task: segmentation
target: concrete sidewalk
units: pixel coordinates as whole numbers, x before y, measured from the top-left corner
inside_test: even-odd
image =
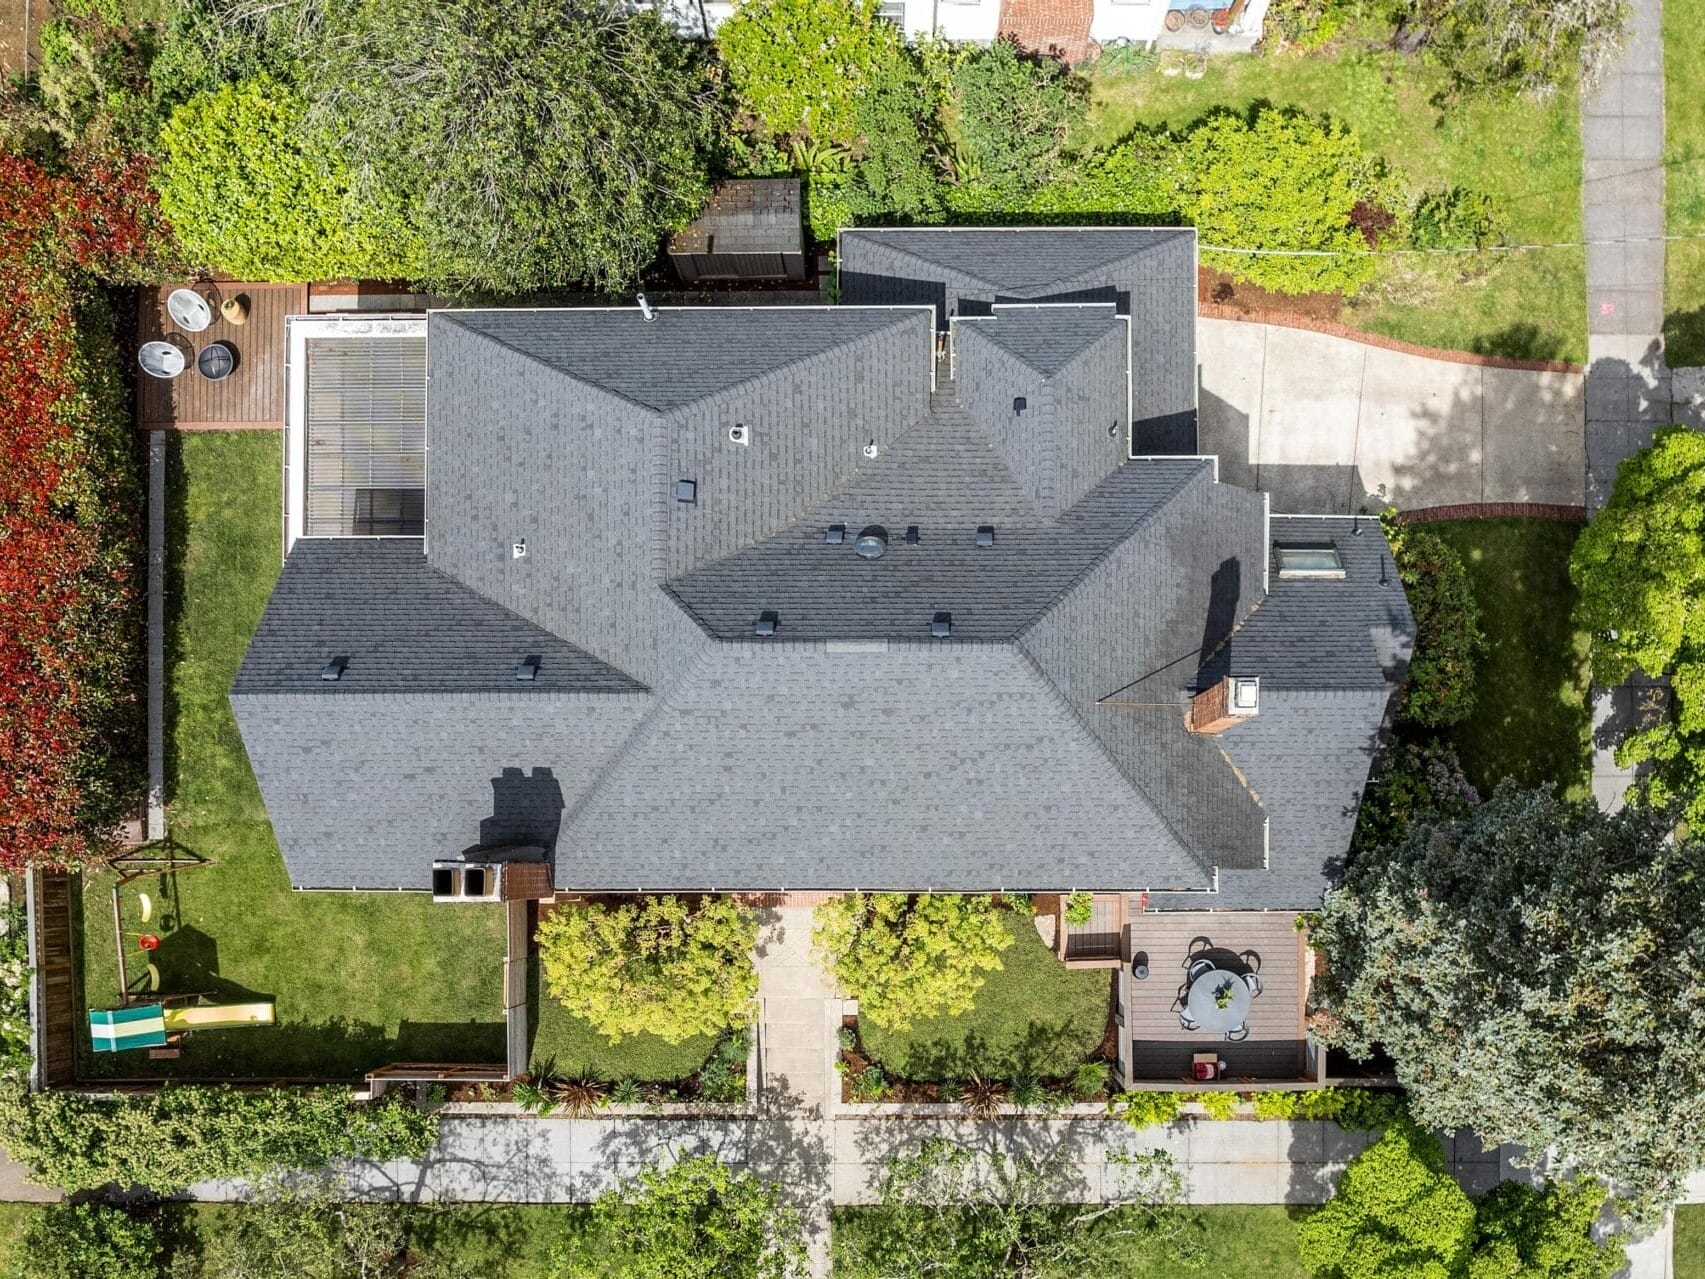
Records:
[[[1349,513],[1379,504],[1372,496],[1383,483],[1386,499],[1404,508],[1473,503],[1512,502],[1577,505],[1583,502],[1583,376],[1579,373],[1504,369],[1421,356],[1311,331],[1250,322],[1198,319],[1200,450],[1220,456],[1221,478],[1269,492],[1277,513]]]

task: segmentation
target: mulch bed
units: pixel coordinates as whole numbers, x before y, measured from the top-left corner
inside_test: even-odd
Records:
[[[1277,293],[1246,282],[1236,281],[1221,271],[1205,266],[1198,266],[1198,297],[1204,313],[1210,312],[1222,318],[1239,318],[1254,321],[1309,327],[1309,322],[1337,324],[1341,322],[1343,297],[1334,293],[1316,293],[1297,295]]]

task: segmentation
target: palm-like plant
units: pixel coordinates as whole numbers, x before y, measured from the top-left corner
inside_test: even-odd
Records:
[[[960,1106],[972,1118],[987,1120],[997,1117],[1006,1098],[1006,1087],[998,1081],[985,1081],[973,1072],[960,1091]]]

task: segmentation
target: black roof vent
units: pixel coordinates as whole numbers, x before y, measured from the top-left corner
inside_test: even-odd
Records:
[[[1015,415],[1022,415],[1026,410],[1028,406],[1026,397],[1018,396],[1013,398],[1013,411]]]
[[[320,678],[326,681],[338,681],[348,665],[348,657],[340,655],[330,658],[322,668]]]
[[[907,526],[905,537],[905,542],[909,545],[918,545],[920,540],[919,526],[915,524]]]
[[[837,545],[844,543],[846,528],[844,524],[834,524],[827,527],[824,539],[826,544]]]
[[[536,678],[541,662],[541,656],[533,653],[525,656],[515,670],[515,678],[519,681],[531,682]]]
[[[775,634],[778,621],[778,614],[772,610],[764,610],[758,617],[755,624],[755,634],[760,637],[769,637]]]
[[[937,611],[933,616],[930,633],[933,638],[946,638],[951,636],[952,622],[951,613],[947,611]]]
[[[678,479],[675,488],[675,494],[677,502],[691,504],[696,502],[696,481],[691,479]]]
[[[873,559],[879,558],[885,553],[887,546],[887,534],[885,528],[879,525],[871,525],[862,529],[855,544],[855,549],[860,558]]]
[[[993,525],[984,525],[977,528],[976,539],[976,545],[980,547],[989,547],[995,544],[995,531]]]

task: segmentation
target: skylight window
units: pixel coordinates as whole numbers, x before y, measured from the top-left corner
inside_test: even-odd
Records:
[[[691,479],[677,479],[675,490],[676,502],[688,504],[696,503],[696,481]]]
[[[1309,579],[1342,580],[1347,576],[1342,559],[1336,547],[1329,543],[1281,545],[1275,548],[1280,579]]]

